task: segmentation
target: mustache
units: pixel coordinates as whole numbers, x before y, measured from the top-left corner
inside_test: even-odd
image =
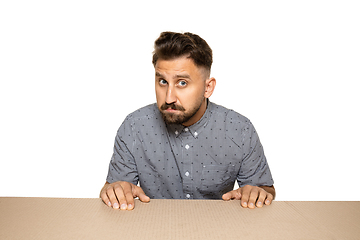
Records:
[[[174,110],[185,111],[185,110],[182,106],[176,105],[173,103],[169,104],[165,103],[159,108],[162,110],[172,109]]]

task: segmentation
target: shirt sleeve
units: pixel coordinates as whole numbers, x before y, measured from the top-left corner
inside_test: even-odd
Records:
[[[261,186],[272,186],[274,183],[267,160],[265,156],[264,151],[257,133],[254,127],[250,122],[246,129],[243,139],[242,148],[243,146],[244,156],[237,178],[238,183],[240,188],[246,185]]]
[[[112,183],[118,181],[125,181],[130,182],[136,185],[138,182],[138,174],[136,164],[134,157],[132,153],[132,147],[135,143],[134,140],[131,121],[127,117],[120,127],[117,132],[114,145],[113,154],[110,162],[108,171],[107,182]]]

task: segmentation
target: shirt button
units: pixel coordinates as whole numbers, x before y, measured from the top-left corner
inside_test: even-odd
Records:
[[[176,129],[175,134],[178,135],[178,131]]]
[[[184,130],[186,133],[189,129],[188,128],[184,128]]]
[[[185,148],[188,150],[190,147],[188,144],[184,146],[186,147]]]
[[[196,132],[194,132],[194,136],[197,137],[198,133]]]
[[[188,172],[189,171],[185,172],[185,176],[187,177],[191,174]]]
[[[186,198],[190,198],[190,194],[186,194]]]

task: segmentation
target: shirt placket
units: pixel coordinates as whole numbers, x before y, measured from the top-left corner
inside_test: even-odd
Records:
[[[191,134],[190,133],[188,128],[184,128],[183,131],[184,131],[182,141],[182,158],[183,172],[182,170],[183,187],[184,195],[186,199],[193,199],[193,171],[192,166],[194,165],[192,164],[193,158],[192,160],[193,152],[193,138]]]

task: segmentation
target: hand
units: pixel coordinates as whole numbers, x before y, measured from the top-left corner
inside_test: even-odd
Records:
[[[244,187],[236,189],[226,193],[222,196],[223,200],[227,201],[231,199],[241,200],[240,205],[245,208],[247,207],[251,209],[255,208],[255,206],[258,207],[262,207],[264,204],[269,206],[274,198],[275,193],[275,189],[272,187],[265,187],[263,188],[261,187],[246,185]],[[264,188],[268,190],[267,192]],[[272,193],[268,192],[270,191],[274,193]]]
[[[106,182],[100,193],[100,196],[106,205],[115,209],[128,210],[132,210],[134,207],[134,198],[139,197],[139,200],[143,202],[150,202],[150,197],[146,196],[143,190],[139,187],[131,183],[123,181],[119,181],[111,184]]]

